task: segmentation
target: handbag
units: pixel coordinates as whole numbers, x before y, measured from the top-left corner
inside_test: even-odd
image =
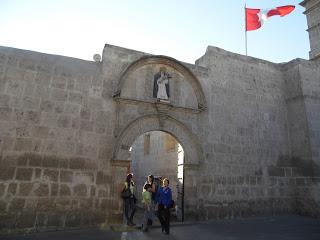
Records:
[[[131,192],[129,188],[125,189],[121,192],[121,197],[125,199],[126,198],[130,198],[131,196]]]

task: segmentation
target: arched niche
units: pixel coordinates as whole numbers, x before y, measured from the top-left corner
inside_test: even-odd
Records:
[[[152,84],[154,71],[155,68],[166,67],[173,70],[177,80],[179,77],[184,79],[179,83],[174,81],[172,78],[173,84],[177,90],[181,89],[182,93],[173,92],[171,95],[179,99],[175,99],[175,101],[179,107],[184,107],[195,108],[199,110],[204,110],[206,107],[206,100],[200,83],[196,76],[184,65],[175,59],[165,56],[145,56],[130,64],[121,75],[114,95],[120,97],[138,100],[145,100],[149,101],[152,100]],[[152,69],[141,74],[134,78],[133,75],[147,68]],[[146,80],[147,82],[142,82],[138,87],[138,82],[142,79],[142,81]],[[179,94],[182,96],[176,96],[173,94]],[[182,105],[186,103],[186,107]],[[195,100],[192,100],[193,96]]]

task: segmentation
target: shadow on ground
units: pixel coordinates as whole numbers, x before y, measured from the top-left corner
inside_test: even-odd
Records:
[[[156,240],[160,239],[195,240],[256,240],[320,240],[320,219],[297,216],[279,216],[277,217],[254,217],[243,219],[226,220],[179,224],[174,222],[169,236],[161,234],[161,228],[154,226],[145,233],[140,231],[139,226],[131,228],[124,226],[113,226],[113,228],[101,229],[84,229],[69,231],[35,233],[26,235],[0,236],[0,240],[38,240],[42,239],[49,240],[113,240],[117,239],[122,240],[140,240],[149,239]]]

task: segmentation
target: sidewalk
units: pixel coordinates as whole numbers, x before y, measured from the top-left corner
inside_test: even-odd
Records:
[[[21,235],[2,237],[0,235],[0,240],[90,240],[159,240],[163,239],[184,240],[290,240],[320,240],[320,219],[297,216],[281,216],[279,217],[253,217],[244,219],[224,220],[219,220],[196,223],[173,224],[170,230],[170,235],[165,235],[161,233],[161,227],[153,227],[147,232],[142,232],[137,228],[125,228],[114,231],[109,228],[104,230],[102,229],[88,229],[30,234],[25,236]]]

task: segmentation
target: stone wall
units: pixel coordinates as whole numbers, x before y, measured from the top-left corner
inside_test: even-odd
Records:
[[[306,192],[304,199],[308,199],[312,175],[302,175],[300,165],[290,163],[296,161],[295,151],[299,152],[297,156],[301,157],[307,154],[309,145],[307,132],[308,128],[303,112],[305,109],[303,104],[296,103],[292,105],[286,96],[295,92],[294,86],[289,87],[284,80],[286,76],[295,74],[294,66],[289,67],[287,73],[282,66],[259,60],[245,57],[226,52],[219,49],[208,47],[206,54],[196,63],[209,68],[209,80],[203,89],[211,91],[208,95],[208,120],[202,123],[211,134],[204,135],[203,145],[212,142],[205,150],[208,157],[205,165],[201,170],[204,175],[199,182],[199,195],[204,218],[245,216],[255,214],[299,213],[301,205],[297,206],[297,199],[299,192]],[[295,80],[298,87],[300,79],[298,74]]]
[[[94,225],[112,221],[122,221],[122,203],[119,192],[131,163],[129,150],[139,136],[150,131],[164,131],[175,137],[185,150],[184,175],[184,208],[186,220],[196,219],[225,218],[263,214],[296,213],[319,216],[319,185],[318,176],[319,154],[319,66],[314,62],[298,60],[285,64],[278,64],[235,54],[209,46],[204,56],[194,64],[183,63],[169,57],[151,55],[106,44],[103,53],[103,61],[97,63],[70,58],[1,47],[0,52],[0,229],[41,228],[59,228]],[[172,98],[168,103],[152,98],[153,75],[164,66],[171,73]]]
[[[75,59],[1,47],[0,52],[0,200],[0,229],[29,228],[69,227],[85,225],[92,225],[106,221],[110,208],[115,208],[110,198],[112,184],[109,159],[105,161],[112,151],[112,129],[110,125],[112,121],[112,107],[102,98],[102,94],[108,87],[104,85],[101,69],[101,64]]]

